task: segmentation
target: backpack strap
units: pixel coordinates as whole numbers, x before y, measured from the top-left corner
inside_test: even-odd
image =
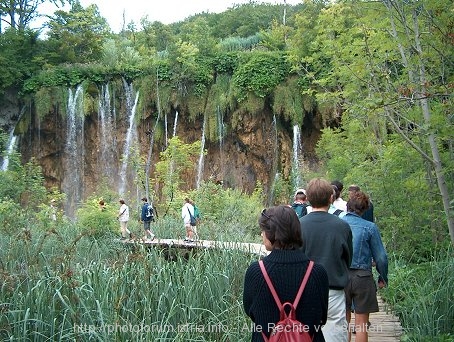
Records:
[[[283,306],[271,281],[264,265],[263,260],[260,260],[259,263],[262,273],[269,288],[278,307],[280,312],[281,312]],[[294,301],[293,306],[296,309],[305,287],[313,267],[314,263],[311,259],[310,261],[303,279]]]
[[[336,209],[333,213],[334,215],[338,216],[344,211],[340,209]]]

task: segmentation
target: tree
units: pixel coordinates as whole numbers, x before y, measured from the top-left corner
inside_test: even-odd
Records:
[[[70,4],[73,0],[0,0],[0,13],[1,21],[6,23],[13,29],[22,31],[35,19],[41,15],[38,10],[40,6],[46,3],[54,4],[56,6],[60,5],[62,6],[66,3]],[[0,33],[1,31],[1,24],[0,26]]]
[[[91,5],[84,9],[79,2],[75,2],[69,12],[61,11],[56,11],[54,16],[48,24],[49,28],[48,37],[49,50],[47,56],[49,61],[56,64],[61,63],[84,63],[99,60],[102,54],[103,41],[110,35],[110,29],[105,18],[101,17],[97,5]]]

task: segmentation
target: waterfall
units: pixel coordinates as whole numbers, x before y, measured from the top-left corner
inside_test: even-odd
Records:
[[[110,185],[116,184],[116,179],[117,175],[115,167],[115,158],[116,144],[114,130],[114,119],[111,107],[111,99],[109,89],[109,84],[101,86],[101,93],[98,100],[99,144],[99,169],[105,177],[109,184]]]
[[[205,113],[204,118],[204,120],[202,130],[201,146],[201,150],[199,159],[198,164],[198,170],[197,175],[196,188],[199,189],[203,174],[204,161],[204,157],[205,137],[205,127],[207,119]]]
[[[65,148],[64,171],[64,176],[62,182],[62,191],[66,194],[67,198],[65,209],[66,214],[71,217],[74,213],[78,204],[82,198],[83,190],[84,158],[85,154],[84,147],[84,124],[83,101],[83,88],[80,84],[73,93],[72,89],[68,89],[67,120],[67,132]]]
[[[217,106],[217,119],[218,137],[219,143],[220,163],[220,170],[221,168],[220,180],[223,180],[225,175],[224,166],[224,159],[223,154],[224,146],[224,127],[223,116],[222,114],[219,106]]]
[[[299,163],[301,156],[301,152],[302,148],[301,139],[300,129],[299,125],[294,125],[293,128],[293,155],[292,172],[293,184],[294,188],[298,188],[300,185],[301,180],[299,167],[300,169],[300,163]]]
[[[134,93],[132,84],[127,84],[126,80],[123,80],[125,90],[126,98],[126,109],[128,117],[129,124],[127,132],[126,137],[122,158],[122,164],[120,174],[120,180],[119,193],[121,196],[124,195],[127,178],[127,171],[128,163],[130,152],[131,145],[133,141],[137,138],[137,134],[135,125],[134,121],[135,113],[139,96],[139,91],[135,95],[135,101],[132,100]]]
[[[165,113],[164,116],[165,135],[165,145],[167,148],[168,144],[168,120],[167,113]]]
[[[179,114],[177,110],[175,113],[175,117],[173,129],[173,137],[177,136],[176,135],[177,129],[178,113]]]
[[[274,205],[276,195],[275,193],[276,185],[280,180],[280,175],[278,171],[279,155],[278,135],[276,114],[273,114],[272,128],[272,135],[271,139],[273,143],[273,148],[272,155],[272,159],[273,157],[271,174],[275,174],[273,179],[269,190],[268,201],[267,205]]]
[[[14,135],[14,129],[13,129],[10,134],[8,142],[8,145],[5,156],[4,157],[2,165],[2,171],[7,171],[8,169],[9,163],[9,159],[10,155],[14,152],[15,148],[16,148],[17,136]]]

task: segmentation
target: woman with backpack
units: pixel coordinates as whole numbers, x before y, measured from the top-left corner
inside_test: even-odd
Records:
[[[263,210],[258,221],[264,246],[270,253],[259,262],[253,262],[247,269],[244,281],[243,304],[245,312],[253,321],[252,336],[252,341],[274,341],[282,334],[291,334],[296,340],[301,341],[311,340],[316,342],[325,341],[321,328],[325,323],[327,318],[329,285],[327,273],[321,265],[312,263],[301,249],[302,242],[300,223],[296,213],[291,207],[282,205]],[[277,305],[280,301],[281,308]],[[294,311],[294,318],[291,311]]]

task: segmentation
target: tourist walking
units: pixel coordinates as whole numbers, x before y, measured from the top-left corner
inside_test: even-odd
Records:
[[[351,308],[354,303],[356,342],[368,342],[369,314],[375,312],[379,311],[376,293],[376,286],[372,271],[372,260],[374,261],[376,269],[379,274],[378,284],[379,288],[385,287],[388,282],[388,259],[378,228],[374,223],[360,217],[367,209],[370,203],[369,198],[364,192],[358,190],[352,193],[347,204],[347,214],[342,218],[350,225],[353,236],[353,256],[349,272],[349,280],[345,290],[347,308]],[[351,316],[350,309],[347,312],[347,321],[350,322]]]
[[[143,197],[142,199],[143,205],[142,203],[141,214],[141,221],[143,222],[144,232],[145,234],[143,238],[145,240],[147,239],[154,240],[155,236],[151,228],[151,222],[154,221],[154,210],[151,204],[148,203],[148,201],[147,197]]]
[[[331,342],[343,342],[347,341],[346,303],[345,298],[344,289],[348,282],[348,273],[352,258],[352,231],[347,223],[335,215],[327,213],[333,198],[333,186],[327,181],[320,178],[315,178],[310,181],[306,189],[306,194],[312,207],[312,211],[300,219],[303,243],[302,250],[310,259],[320,264],[326,269],[329,281],[329,295],[328,314],[327,321],[322,330],[326,341]]]
[[[307,214],[307,208],[309,204],[307,202],[306,190],[304,189],[299,189],[295,192],[294,199],[294,200],[291,206],[295,211],[299,219]]]
[[[262,259],[264,267],[282,304],[288,302],[293,303],[307,270],[310,261],[301,248],[303,244],[298,217],[293,209],[286,205],[280,205],[263,210],[258,221],[264,246],[271,253]],[[252,341],[264,341],[261,328],[267,339],[270,335],[273,327],[280,319],[278,307],[266,283],[258,261],[254,261],[247,269],[244,280],[243,303],[245,313],[250,317],[254,324],[252,331]],[[315,263],[296,309],[296,319],[306,327],[314,342],[325,341],[320,328],[325,323],[327,318],[329,285],[326,270],[319,264]]]
[[[117,217],[120,223],[121,239],[126,239],[128,235],[132,240],[133,236],[132,233],[127,229],[129,218],[129,208],[126,204],[123,198],[119,200],[120,206],[119,211]]]
[[[192,227],[196,226],[196,221],[194,215],[194,207],[190,202],[189,198],[185,198],[181,213],[185,229],[186,235],[184,239],[185,242],[194,242],[194,228]]]

